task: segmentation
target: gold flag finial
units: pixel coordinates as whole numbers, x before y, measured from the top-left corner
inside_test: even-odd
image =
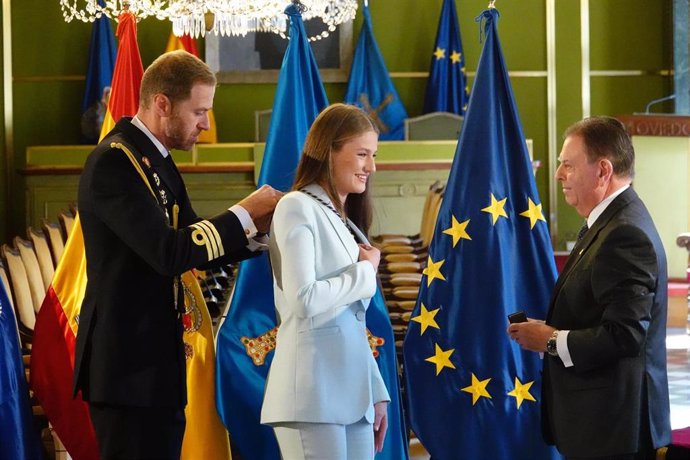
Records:
[[[488,9],[495,9],[495,0],[490,0],[488,7]]]

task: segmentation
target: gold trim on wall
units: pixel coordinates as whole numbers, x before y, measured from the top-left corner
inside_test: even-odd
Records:
[[[508,73],[511,78],[544,78],[548,77],[548,70],[527,70],[525,71],[509,71]],[[428,78],[430,72],[390,72],[389,75],[392,78]],[[476,76],[476,71],[469,71],[465,73],[468,77],[472,77]]]
[[[17,76],[13,77],[13,82],[48,82],[71,81],[83,81],[86,79],[85,75],[47,75],[45,76]]]
[[[589,0],[580,0],[581,48],[582,69],[581,73],[582,89],[582,118],[590,117],[591,112],[591,99],[590,76],[590,34],[589,11]]]
[[[659,70],[590,70],[589,74],[591,78],[592,77],[625,77],[648,76],[672,76],[674,72],[669,69],[661,69]]]
[[[11,0],[2,0],[2,9],[3,59],[3,97],[4,119],[4,138],[5,170],[6,203],[4,220],[5,224],[5,230],[7,230],[8,217],[11,216],[11,205],[13,202],[12,190],[14,161],[13,132],[13,99],[12,76],[12,50],[11,7]]]
[[[556,69],[556,37],[555,0],[545,0],[546,6],[546,37],[547,59],[547,140],[548,150],[547,154],[548,164],[547,170],[549,175],[547,179],[549,198],[549,217],[550,233],[552,237],[552,243],[555,243],[558,231],[557,220],[557,182],[554,178],[557,162],[558,141],[557,124],[557,92]]]

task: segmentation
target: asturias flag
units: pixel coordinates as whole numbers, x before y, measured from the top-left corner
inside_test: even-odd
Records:
[[[20,347],[17,326],[12,306],[2,282],[0,282],[0,459],[41,459],[43,456],[38,436],[34,427],[31,407],[29,403],[29,394]]]
[[[266,379],[272,358],[272,346],[275,342],[276,313],[273,298],[273,280],[267,253],[241,263],[227,317],[220,329],[217,339],[217,407],[223,421],[228,428],[234,446],[238,448],[243,458],[255,460],[273,460],[281,458],[272,428],[260,424],[260,414]],[[290,20],[290,39],[281,67],[258,185],[268,184],[282,191],[290,190],[308,130],[315,118],[328,104],[315,59],[308,42],[299,7],[291,4],[285,11]]]
[[[89,53],[89,61],[86,76],[86,86],[82,106],[82,116],[81,125],[83,142],[88,143],[97,143],[104,118],[116,59],[116,46],[109,18],[103,15],[93,22]],[[104,6],[104,0],[98,0],[99,5]]]
[[[380,131],[379,139],[384,140],[402,140],[404,136],[404,121],[407,117],[407,113],[391,80],[386,66],[374,36],[371,18],[366,1],[362,10],[364,18],[353,58],[348,84],[344,98],[345,103],[357,105],[367,112],[377,125]]]
[[[521,309],[530,317],[544,318],[556,276],[555,266],[547,225],[537,191],[528,153],[497,31],[498,12],[491,8],[478,17],[486,35],[471,98],[436,225],[418,298],[404,343],[404,365],[411,427],[434,459],[517,460],[557,459],[557,451],[543,442],[540,428],[541,374],[542,364],[538,354],[522,351],[507,335],[507,315]]]
[[[402,396],[400,388],[395,340],[389,314],[381,290],[377,289],[375,296],[371,300],[366,315],[366,322],[367,328],[372,335],[383,340],[383,344],[378,346],[374,355],[391,400],[388,406],[388,428],[382,452],[376,454],[376,460],[405,460],[409,459],[408,448],[408,436],[402,406]]]
[[[455,0],[443,0],[440,18],[431,62],[430,73],[427,84],[424,106],[424,113],[441,111],[454,113],[464,116],[469,98],[469,94],[465,72],[465,61],[455,4]]]

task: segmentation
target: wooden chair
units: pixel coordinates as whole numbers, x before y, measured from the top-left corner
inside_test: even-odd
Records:
[[[41,230],[37,231],[30,227],[27,230],[27,234],[28,238],[33,244],[44,285],[46,289],[50,286],[55,270],[56,264],[51,255],[51,253],[45,233]]]
[[[13,241],[20,254],[21,259],[24,265],[30,289],[34,310],[37,315],[45,297],[47,288],[44,283],[43,278],[34,247],[31,242],[20,237],[15,237]]]
[[[373,237],[373,240],[381,245],[392,244],[413,245],[421,243],[420,234],[431,204],[434,199],[434,195],[438,194],[443,188],[443,186],[440,181],[436,181],[430,186],[425,198],[425,202],[422,211],[422,217],[420,225],[420,232],[415,235],[411,235],[407,236],[399,234],[384,234]]]
[[[59,222],[62,229],[63,238],[63,242],[67,243],[66,242],[70,234],[74,225],[74,215],[65,211],[61,211],[58,216]]]
[[[20,328],[32,333],[35,325],[36,316],[33,304],[29,282],[25,268],[19,250],[4,244],[2,247],[2,253],[12,289],[12,291],[17,321]]]
[[[57,223],[45,221],[43,223],[43,228],[44,234],[47,236],[55,268],[58,264],[64,251],[64,242],[60,225]]]

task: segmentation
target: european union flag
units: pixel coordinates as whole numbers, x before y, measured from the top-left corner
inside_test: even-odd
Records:
[[[266,379],[273,355],[270,351],[275,343],[276,314],[273,297],[273,280],[267,253],[241,263],[227,317],[220,329],[217,339],[217,366],[216,403],[219,414],[230,433],[233,445],[238,448],[243,458],[273,460],[281,458],[272,428],[260,424],[260,414]],[[269,184],[278,190],[287,191],[292,187],[295,172],[309,128],[316,117],[328,104],[315,59],[308,42],[299,8],[293,4],[284,11],[290,18],[290,40],[282,63],[258,185]]]
[[[418,298],[403,347],[411,427],[435,460],[466,458],[492,460],[533,460],[557,458],[557,452],[542,441],[540,425],[541,362],[537,354],[521,350],[507,335],[507,315],[521,309],[530,317],[544,318],[556,276],[555,266],[547,225],[535,184],[530,160],[497,33],[498,10],[488,9],[478,18],[486,35],[471,98],[436,225]]]
[[[465,72],[465,61],[455,4],[455,0],[444,0],[441,11],[434,49],[431,61],[430,74],[428,79],[424,104],[424,113],[440,111],[451,112],[464,116],[469,98],[469,94]]]
[[[104,15],[93,22],[89,51],[89,59],[86,77],[86,86],[82,106],[82,138],[85,143],[98,143],[101,128],[107,107],[107,94],[103,91],[111,86],[116,56],[116,45],[109,18]],[[98,0],[99,5],[104,6],[104,0]]]
[[[368,113],[377,125],[380,131],[379,140],[402,140],[404,136],[404,121],[407,117],[407,113],[391,80],[373,33],[370,14],[366,2],[363,8],[364,18],[354,55],[344,101],[349,104],[357,105]]]
[[[31,408],[29,404],[29,393],[20,347],[16,321],[13,310],[3,284],[0,281],[0,447],[0,459],[39,459],[43,457],[37,434],[34,430]]]

